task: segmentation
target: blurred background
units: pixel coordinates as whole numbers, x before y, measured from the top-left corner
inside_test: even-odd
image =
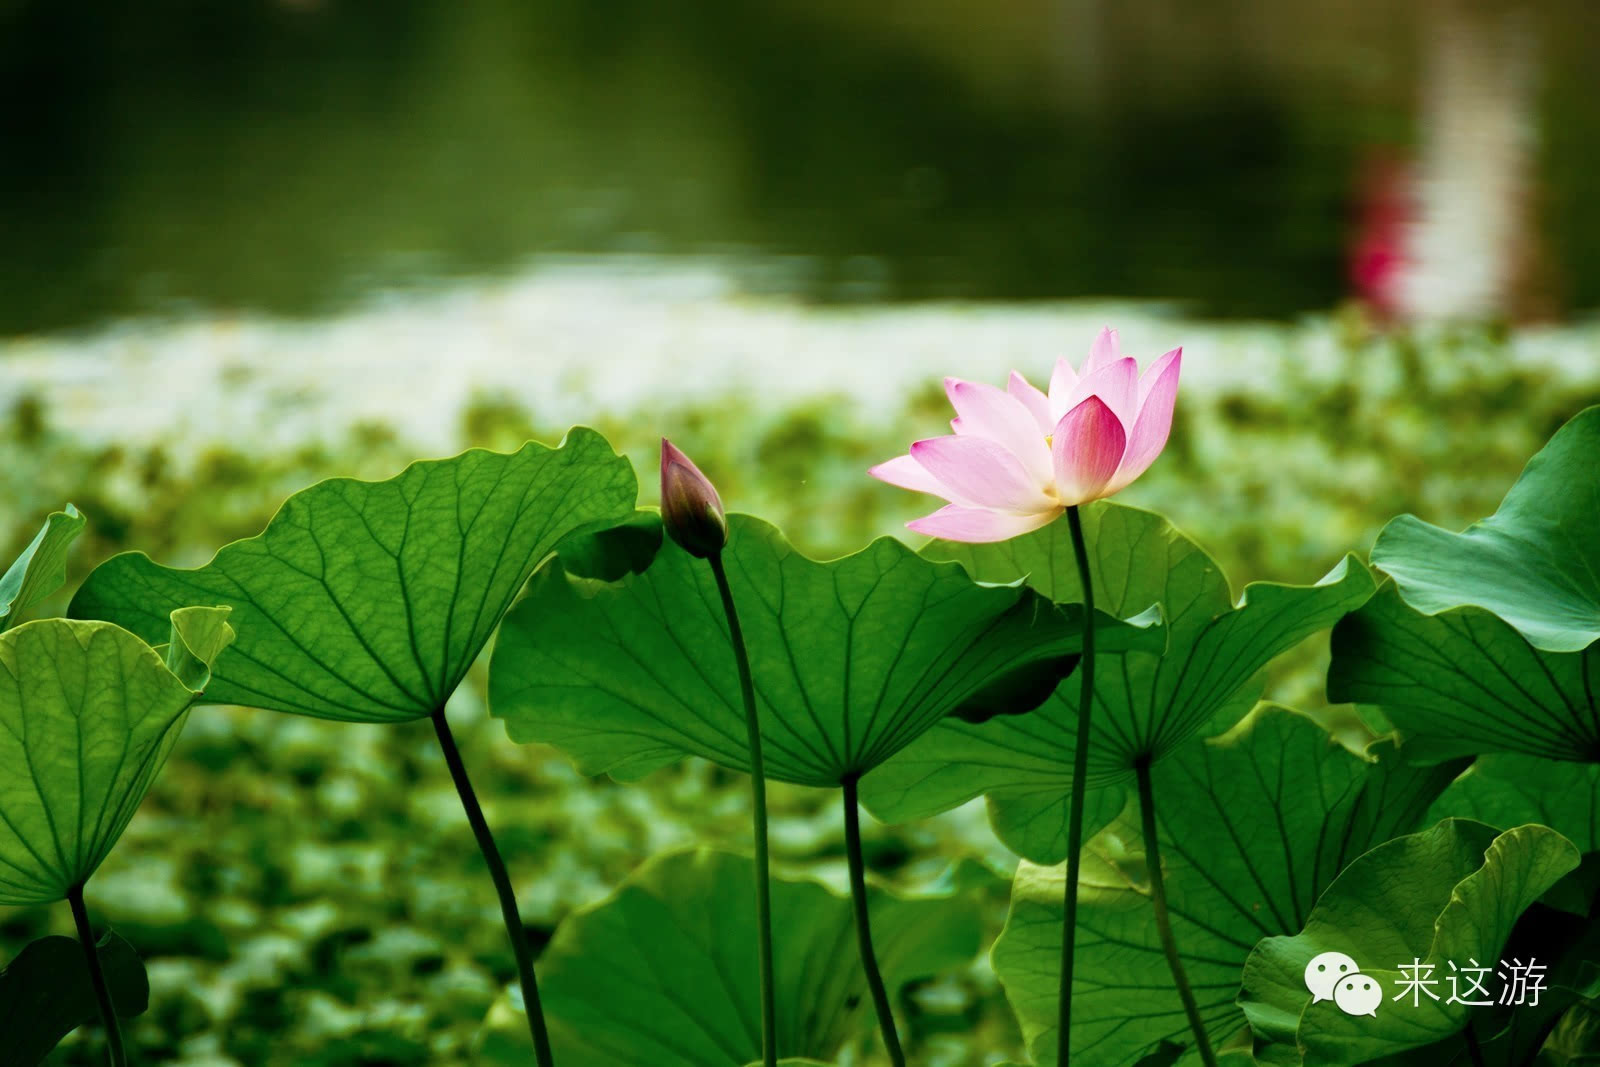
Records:
[[[718,481],[731,506],[780,521],[809,552],[848,552],[930,507],[863,476],[866,467],[944,429],[943,375],[999,382],[1013,366],[1038,381],[1110,323],[1141,362],[1182,343],[1185,379],[1168,453],[1123,499],[1164,511],[1214,553],[1234,580],[1313,581],[1400,511],[1454,528],[1492,511],[1524,462],[1560,423],[1600,395],[1600,211],[1590,162],[1600,156],[1600,10],[1586,0],[1358,0],[1307,6],[1259,0],[879,0],[479,0],[264,0],[69,4],[0,0],[0,411],[0,548],[18,551],[48,512],[70,499],[91,519],[69,578],[127,547],[191,566],[263,525],[286,495],[324,476],[388,477],[417,457],[558,438],[574,422],[597,426],[633,458],[650,501],[658,436],[669,434]],[[490,888],[428,729],[352,727],[236,709],[202,709],[128,835],[89,888],[90,905],[148,955],[153,1007],[132,1032],[150,1062],[203,1065],[469,1062],[482,1019],[513,973]],[[746,821],[739,779],[693,762],[628,788],[580,779],[554,751],[514,746],[484,713],[479,672],[450,709],[516,880],[536,947],[571,909],[596,901],[649,852],[704,840],[740,845]],[[908,994],[913,1059],[940,1067],[990,1064],[1020,1052],[993,974],[980,962]],[[872,866],[883,880],[915,889],[962,855],[1009,874],[1009,860],[971,807],[924,826],[872,829]],[[829,797],[779,789],[777,854],[790,871],[838,880],[844,863]],[[1277,699],[1319,706],[1323,649],[1308,646],[1270,680]],[[0,910],[0,957],[67,920],[61,909]],[[72,1041],[60,1061],[90,1062],[86,1044]]]
[[[710,257],[745,291],[825,302],[1055,299],[1089,295],[1176,300],[1205,315],[1286,317],[1327,308],[1356,290],[1403,314],[1550,317],[1600,303],[1600,207],[1588,193],[1600,122],[1591,100],[1599,15],[1584,1],[1426,0],[1289,6],[1256,0],[1111,4],[1098,0],[937,0],[614,3],[406,0],[380,5],[323,0],[68,6],[7,0],[0,72],[7,95],[0,326],[7,334],[84,327],[115,317],[227,310],[305,315],[339,311],[373,291],[519,273],[555,256]]]

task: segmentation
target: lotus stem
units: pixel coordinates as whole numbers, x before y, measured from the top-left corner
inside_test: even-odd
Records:
[[[764,1067],[777,1067],[777,1046],[774,967],[773,962],[766,784],[761,737],[749,658],[720,550],[706,556],[716,580],[729,627],[730,640],[736,661],[745,713],[751,764],[758,955],[762,1024],[762,1054]]]
[[[1216,1059],[1177,948],[1171,926],[1160,856],[1150,760],[1143,757],[1136,766],[1146,862],[1159,939],[1195,1041],[1195,1049],[1205,1067],[1216,1067]]]
[[[494,884],[518,969],[526,1016],[533,1041],[538,1067],[553,1067],[554,1061],[541,1004],[530,950],[509,876],[468,776],[442,706],[430,715],[444,756],[464,809]]]
[[[74,919],[78,937],[81,943],[106,1034],[109,1061],[113,1067],[126,1067],[128,1061],[113,1001],[93,935],[80,885],[68,890],[67,897]]]
[[[851,894],[860,955],[885,1045],[894,1067],[905,1067],[906,1059],[900,1044],[887,991],[876,958],[872,942],[860,831],[857,779],[854,775],[845,778],[842,784],[846,842]]]
[[[1093,706],[1094,629],[1094,600],[1089,561],[1078,506],[1071,506],[1066,509],[1085,607],[1081,660],[1079,665],[1080,693],[1074,765],[1068,820],[1067,862],[1064,900],[1058,1026],[1058,1063],[1063,1067],[1070,1063],[1071,1003],[1073,985],[1078,884],[1080,876],[1091,718]]]

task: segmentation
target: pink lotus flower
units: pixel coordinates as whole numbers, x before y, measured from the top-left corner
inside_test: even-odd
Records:
[[[1107,327],[1096,338],[1080,376],[1066,359],[1058,359],[1046,395],[1013,370],[1006,389],[947,377],[946,392],[958,416],[950,422],[955,434],[914,442],[909,453],[873,467],[868,473],[890,484],[944,498],[950,505],[908,524],[910,529],[949,541],[997,542],[1040,528],[1060,516],[1066,508],[1110,496],[1130,484],[1149,467],[1167,443],[1176,398],[1182,349],[1165,353],[1140,376],[1135,359],[1120,357],[1118,334]]]

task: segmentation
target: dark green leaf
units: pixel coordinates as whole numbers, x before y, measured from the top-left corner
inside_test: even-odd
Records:
[[[1365,760],[1335,742],[1323,728],[1298,713],[1265,704],[1233,732],[1213,741],[1190,746],[1153,770],[1153,783],[1169,907],[1177,943],[1214,1046],[1223,1047],[1247,1027],[1236,1000],[1242,966],[1262,937],[1299,932],[1320,893],[1353,858],[1380,841],[1411,830],[1458,769],[1408,767],[1386,743]],[[1091,863],[1080,895],[1072,1047],[1087,1063],[1124,1064],[1167,1048],[1186,1051],[1193,1042],[1154,927],[1136,798],[1122,817],[1090,844]],[[993,952],[994,962],[1038,1064],[1054,1064],[1065,872],[1024,862],[1019,870],[1007,925]]]
[[[769,777],[809,785],[831,786],[874,767],[944,717],[1016,672],[1072,654],[1081,644],[1082,611],[1062,612],[1024,588],[978,585],[958,566],[928,562],[894,539],[880,539],[856,554],[822,563],[794,551],[776,528],[753,517],[734,515],[724,560],[751,658]],[[668,541],[647,571],[611,584],[572,576],[554,566],[543,569],[508,616],[496,644],[490,675],[490,705],[515,741],[552,743],[570,754],[583,772],[633,778],[692,753],[740,770],[748,767],[746,728],[728,631],[710,565]],[[1102,616],[1100,640],[1112,647],[1163,645],[1160,627],[1140,628]]]
[[[634,873],[607,900],[564,921],[540,961],[540,990],[558,1063],[565,1067],[743,1067],[761,1055],[752,867],[747,858],[704,850],[653,858]],[[773,881],[772,894],[779,1055],[803,1062],[828,1059],[876,1025],[858,959],[850,902],[814,882]],[[908,981],[965,967],[980,949],[982,926],[976,902],[965,895],[910,899],[868,890],[876,952],[892,998]],[[531,1053],[519,1005],[509,999],[496,1006],[478,1047],[489,1062],[524,1064]]]
[[[1535,1062],[1535,1067],[1593,1067],[1600,1062],[1600,999],[1592,999],[1586,1003],[1577,1006],[1560,1020],[1540,1056]]]
[[[67,551],[86,526],[86,519],[68,502],[62,511],[50,514],[39,532],[0,578],[0,631],[14,624],[22,612],[60,587],[65,581]]]
[[[1463,606],[1475,606],[1500,617],[1536,648],[1552,652],[1576,652],[1600,640],[1600,449],[1600,405],[1586,409],[1565,424],[1531,460],[1494,515],[1455,535],[1408,515],[1394,519],[1380,535],[1372,552],[1372,563],[1394,577],[1407,604],[1426,615],[1434,615]]]
[[[1125,617],[1159,604],[1169,642],[1164,652],[1097,650],[1087,825],[1090,834],[1124,808],[1123,786],[1139,759],[1161,760],[1200,731],[1221,732],[1239,720],[1254,704],[1259,688],[1252,680],[1271,659],[1365,602],[1374,585],[1370,573],[1350,556],[1314,587],[1253,583],[1233,608],[1226,580],[1214,562],[1159,515],[1104,502],[1084,510],[1084,523],[1098,608]],[[987,793],[993,827],[1009,848],[1038,863],[1057,863],[1066,856],[1066,826],[1078,722],[1079,684],[1072,677],[1035,713],[973,725],[949,720],[918,740],[862,782],[863,801],[881,820],[902,821],[925,817]],[[1059,522],[1033,534],[995,545],[930,544],[924,553],[959,560],[981,581],[1023,580],[1056,601],[1082,600],[1068,530]]]
[[[161,567],[142,554],[121,554],[95,570],[71,604],[73,616],[110,619],[151,640],[171,609],[194,604],[231,604],[240,639],[218,662],[207,699],[350,721],[394,722],[426,717],[445,704],[535,566],[574,532],[619,521],[632,513],[637,486],[630,466],[595,432],[578,427],[558,450],[532,442],[512,455],[473,450],[448,460],[415,463],[394,479],[378,483],[341,479],[322,482],[291,497],[261,535],[223,547],[209,564],[193,571]]]
[[[643,572],[653,560],[663,540],[664,532],[659,511],[639,509],[624,523],[597,530],[585,530],[569,536],[556,548],[562,565],[572,576],[607,581],[616,581],[631,573]]]
[[[997,716],[1026,714],[1035,710],[1051,696],[1061,681],[1071,673],[1081,659],[1081,655],[1071,655],[1049,660],[1042,660],[1003,677],[991,685],[974,694],[951,712],[952,717],[971,724],[983,723]]]
[[[100,1021],[100,1014],[82,945],[74,938],[50,935],[30,943],[0,971],[0,1067],[35,1067],[64,1037],[80,1025]],[[141,1015],[148,1007],[149,987],[144,965],[131,945],[117,934],[108,932],[97,942],[100,960],[118,1017],[124,1019]]]
[[[1363,608],[1342,620],[1334,630],[1327,692],[1331,700],[1380,705],[1385,717],[1399,729],[1413,758],[1428,759],[1484,752],[1514,752],[1556,760],[1600,761],[1600,644],[1578,653],[1546,652],[1533,647],[1511,626],[1486,610],[1466,606],[1429,617],[1406,606],[1392,582],[1387,582]]]
[[[1521,1003],[1474,1009],[1471,1018],[1472,1040],[1464,1033],[1382,1060],[1382,1067],[1435,1067],[1444,1063],[1480,1067],[1529,1067],[1564,1013],[1581,1002],[1600,996],[1600,970],[1593,961],[1600,958],[1600,915],[1581,915],[1545,907],[1542,902],[1534,904],[1518,921],[1506,946],[1501,950],[1500,959],[1535,960],[1546,969],[1546,981],[1535,1005],[1530,998]],[[1579,874],[1575,871],[1564,877],[1543,899],[1550,899]],[[1593,877],[1589,877],[1591,902]]]
[[[1341,1067],[1450,1039],[1465,1027],[1476,1009],[1448,1001],[1450,964],[1495,966],[1519,916],[1580,859],[1571,843],[1548,828],[1531,824],[1501,834],[1477,822],[1451,819],[1427,831],[1390,841],[1361,856],[1334,881],[1311,911],[1301,934],[1266,938],[1256,946],[1245,966],[1240,1002],[1256,1033],[1258,1058],[1265,1062]],[[1314,1002],[1304,977],[1308,965],[1324,952],[1340,952],[1356,963],[1362,977],[1378,983],[1382,997],[1374,1016],[1346,1014],[1333,999]],[[1414,964],[1431,969],[1411,973],[1437,981],[1435,1001],[1420,987],[1408,994],[1402,967]],[[1496,999],[1502,990],[1496,984],[1489,995]]]
[[[1503,829],[1528,823],[1540,823],[1555,829],[1586,853],[1600,851],[1600,763],[1581,764],[1510,754],[1481,755],[1438,799],[1429,818],[1466,817]]]

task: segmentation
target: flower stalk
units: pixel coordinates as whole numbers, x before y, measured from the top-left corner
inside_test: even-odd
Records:
[[[906,1059],[898,1038],[890,1001],[875,954],[871,933],[861,840],[858,795],[858,779],[853,775],[845,778],[842,784],[846,843],[852,903],[860,955],[885,1046],[894,1067],[905,1067]]]
[[[661,445],[661,508],[664,528],[674,541],[695,557],[707,560],[715,579],[729,630],[729,637],[736,664],[745,714],[751,770],[754,852],[763,1067],[777,1067],[776,1007],[772,935],[768,821],[763,747],[748,653],[722,556],[729,537],[724,505],[714,486],[687,455],[663,438]]]
[[[721,555],[719,551],[707,557],[714,574],[729,627],[730,639],[737,664],[745,713],[750,754],[758,937],[758,960],[762,1021],[762,1051],[764,1067],[777,1067],[775,989],[772,937],[766,783],[761,738],[748,655]]]
[[[109,1061],[112,1067],[126,1067],[128,1061],[114,1004],[95,942],[83,897],[82,886],[76,886],[68,891],[67,898],[74,920],[77,934],[84,951],[87,966],[106,1034]]]
[[[1079,508],[1073,505],[1066,512],[1084,599],[1085,619],[1079,670],[1080,694],[1073,777],[1068,818],[1067,865],[1065,882],[1058,1023],[1058,1064],[1070,1063],[1071,1018],[1078,894],[1087,786],[1087,762],[1090,743],[1093,702],[1094,636],[1094,608],[1093,585]]]
[[[1172,930],[1161,864],[1150,760],[1140,759],[1136,767],[1146,862],[1159,939],[1195,1043],[1195,1049],[1205,1067],[1216,1067],[1216,1058],[1180,957]]]
[[[907,524],[910,529],[944,540],[966,543],[998,543],[1039,529],[1065,514],[1070,527],[1085,608],[1078,719],[1069,808],[1058,1018],[1058,1060],[1069,1063],[1076,924],[1094,688],[1094,596],[1079,507],[1115,494],[1141,476],[1163,450],[1169,437],[1181,370],[1182,348],[1167,351],[1141,374],[1136,360],[1122,356],[1118,334],[1107,326],[1094,340],[1080,371],[1064,358],[1056,361],[1046,392],[1013,370],[1005,388],[947,377],[946,393],[956,413],[950,435],[913,442],[908,453],[875,466],[867,473],[889,484],[945,499],[947,506]]]

